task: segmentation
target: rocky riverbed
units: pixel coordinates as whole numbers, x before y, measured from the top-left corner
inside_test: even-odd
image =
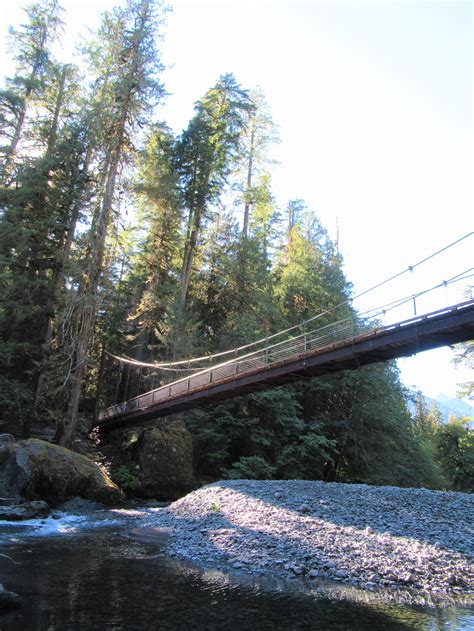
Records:
[[[164,551],[172,556],[236,571],[291,578],[311,582],[328,580],[371,590],[386,588],[428,595],[432,598],[459,597],[470,602],[474,594],[474,552],[473,547],[474,497],[460,493],[309,481],[266,481],[239,480],[219,482],[203,487],[159,511],[145,524],[153,530],[162,545],[165,531],[170,535]]]

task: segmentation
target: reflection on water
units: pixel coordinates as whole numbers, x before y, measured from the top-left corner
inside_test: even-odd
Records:
[[[459,607],[437,609],[418,606],[405,606],[329,598],[324,594],[299,592],[288,589],[289,580],[283,592],[281,584],[254,580],[244,582],[235,575],[231,576],[215,570],[201,571],[163,556],[154,547],[119,536],[109,525],[99,530],[84,532],[76,536],[37,538],[19,538],[17,542],[1,549],[20,564],[16,565],[0,557],[0,580],[7,588],[20,594],[24,601],[24,608],[0,617],[0,630],[55,631],[101,629],[114,630],[157,629],[250,630],[254,629],[395,630],[416,629],[425,630],[452,629],[469,631],[474,627],[474,611]]]

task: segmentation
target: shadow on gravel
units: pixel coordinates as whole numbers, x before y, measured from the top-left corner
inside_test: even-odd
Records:
[[[331,491],[342,487],[337,483],[321,483],[317,493],[306,493],[301,491],[308,481],[291,481],[295,486],[297,500],[287,496],[269,498],[269,490],[259,483],[251,490],[236,487],[235,491],[274,507],[292,512],[300,516],[316,519],[335,525],[353,528],[360,531],[371,529],[374,534],[386,534],[438,546],[450,551],[474,557],[474,541],[472,537],[472,524],[474,520],[474,496],[422,489],[410,489],[394,487],[379,487],[356,484],[344,485],[344,501]],[[273,496],[285,493],[286,489],[279,492],[278,481],[271,481]],[[452,498],[462,497],[457,506],[453,504]]]
[[[201,517],[193,518],[174,517],[174,525],[182,533],[190,533],[191,538],[196,531],[205,538],[204,546],[212,546],[203,557],[201,545],[176,537],[173,548],[177,558],[184,557],[195,563],[208,567],[218,567],[227,572],[252,574],[257,579],[277,585],[277,589],[293,590],[329,598],[335,600],[346,600],[369,606],[390,605],[419,605],[437,607],[442,599],[445,606],[451,603],[455,604],[461,601],[443,594],[441,599],[424,592],[400,585],[390,589],[382,585],[369,590],[363,589],[361,585],[348,580],[334,578],[338,571],[345,572],[343,558],[338,564],[321,549],[315,549],[304,541],[304,532],[292,532],[260,535],[257,523],[254,528],[239,526],[221,515],[218,517],[207,517],[204,525]],[[161,547],[163,543],[163,528],[146,528],[133,531],[132,536],[137,540]],[[298,576],[284,567],[287,562],[293,562],[304,557],[305,565],[318,571],[318,575],[315,579],[305,576]],[[271,557],[271,563],[277,563],[282,573],[275,578],[275,568],[271,569],[268,564],[253,563],[252,555],[258,557],[262,551]],[[190,556],[186,550],[190,545],[195,548],[194,556]],[[220,539],[224,533],[225,541]],[[273,578],[268,582],[268,575]],[[243,553],[241,546],[246,547]]]
[[[376,554],[363,548],[365,542],[372,540],[379,534],[395,535],[433,544],[438,542],[442,524],[434,524],[430,530],[418,532],[420,519],[427,519],[428,513],[420,515],[412,497],[401,503],[392,502],[375,488],[363,487],[365,502],[377,501],[377,510],[365,512],[361,520],[361,485],[351,485],[344,511],[339,505],[335,511],[334,503],[324,486],[325,495],[305,495],[300,487],[297,494],[298,502],[285,497],[269,499],[268,482],[264,491],[258,483],[251,489],[248,482],[241,486],[234,484],[212,485],[218,496],[210,496],[206,514],[193,517],[172,515],[179,534],[173,545],[177,555],[189,556],[189,551],[195,548],[195,562],[218,562],[230,571],[258,570],[275,572],[275,564],[280,567],[286,579],[309,586],[328,581],[346,591],[350,590],[349,598],[388,603],[417,603],[430,606],[460,602],[468,598],[457,594],[432,594],[413,587],[414,579],[404,580],[399,571],[406,575],[407,569],[401,567],[394,540],[387,537],[383,543],[376,541]],[[219,506],[219,488],[230,488],[241,497],[242,505],[247,512],[244,526],[234,521],[228,511],[226,516]],[[314,568],[317,578],[300,577],[284,566],[289,563],[303,564],[306,571]],[[379,573],[380,581],[369,591],[355,586],[371,582],[370,575]],[[415,548],[407,559],[416,575],[418,567],[418,552]],[[384,572],[391,567],[397,575],[397,581],[386,581]],[[272,483],[272,494],[280,495],[278,481]],[[464,545],[451,545],[450,550],[463,553]],[[252,503],[257,500],[266,506],[262,512]],[[324,535],[315,547],[313,535],[319,536],[323,531]],[[396,509],[398,525],[394,526],[390,523]],[[272,515],[272,509],[284,510],[285,514]],[[278,519],[278,531],[273,527]],[[239,496],[232,500],[239,504]],[[203,536],[202,540],[196,537],[196,533]],[[248,499],[253,501],[245,508]],[[349,564],[347,554],[352,555]],[[205,546],[204,551],[198,546]]]

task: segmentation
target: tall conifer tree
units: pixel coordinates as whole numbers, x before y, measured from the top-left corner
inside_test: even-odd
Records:
[[[231,73],[221,77],[196,105],[195,109],[196,113],[186,129],[178,140],[176,147],[176,166],[180,179],[183,200],[187,213],[186,233],[181,278],[181,302],[185,304],[189,286],[194,259],[204,225],[208,217],[210,205],[218,201],[238,155],[240,140],[246,124],[245,116],[251,106],[247,94],[238,84]]]
[[[25,124],[28,111],[34,101],[40,99],[44,93],[50,69],[50,46],[59,36],[62,24],[60,17],[61,9],[57,0],[40,0],[28,6],[26,10],[28,22],[16,30],[10,28],[11,48],[15,51],[16,75],[6,81],[6,89],[0,90],[0,150],[2,159],[0,163],[0,185],[4,186],[8,183],[20,143],[24,135]]]
[[[93,108],[101,126],[96,130],[99,141],[97,158],[100,162],[100,178],[93,205],[93,213],[84,263],[84,272],[80,278],[75,303],[70,336],[71,360],[68,393],[68,408],[65,418],[58,425],[56,439],[62,446],[72,446],[76,432],[80,397],[86,370],[87,354],[92,335],[101,276],[104,266],[107,234],[111,224],[118,180],[122,171],[130,157],[137,126],[144,122],[144,116],[163,95],[163,89],[156,76],[161,67],[156,45],[164,9],[162,3],[157,0],[128,0],[124,8],[117,8],[111,13],[105,13],[95,46],[90,48],[91,65],[95,67],[97,73],[93,98]]]

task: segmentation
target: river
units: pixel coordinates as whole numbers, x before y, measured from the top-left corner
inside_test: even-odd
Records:
[[[0,557],[0,582],[23,598],[22,608],[0,616],[0,631],[133,630],[183,630],[192,629],[215,630],[319,629],[330,630],[446,630],[471,631],[474,627],[474,609],[451,603],[445,606],[413,605],[397,602],[393,595],[353,589],[344,591],[341,587],[312,582],[309,589],[297,579],[275,580],[236,572],[226,573],[215,569],[192,566],[167,556],[156,546],[130,538],[129,532],[155,509],[146,508],[141,510],[105,510],[92,513],[57,513],[43,520],[0,524],[0,553],[11,558]]]

